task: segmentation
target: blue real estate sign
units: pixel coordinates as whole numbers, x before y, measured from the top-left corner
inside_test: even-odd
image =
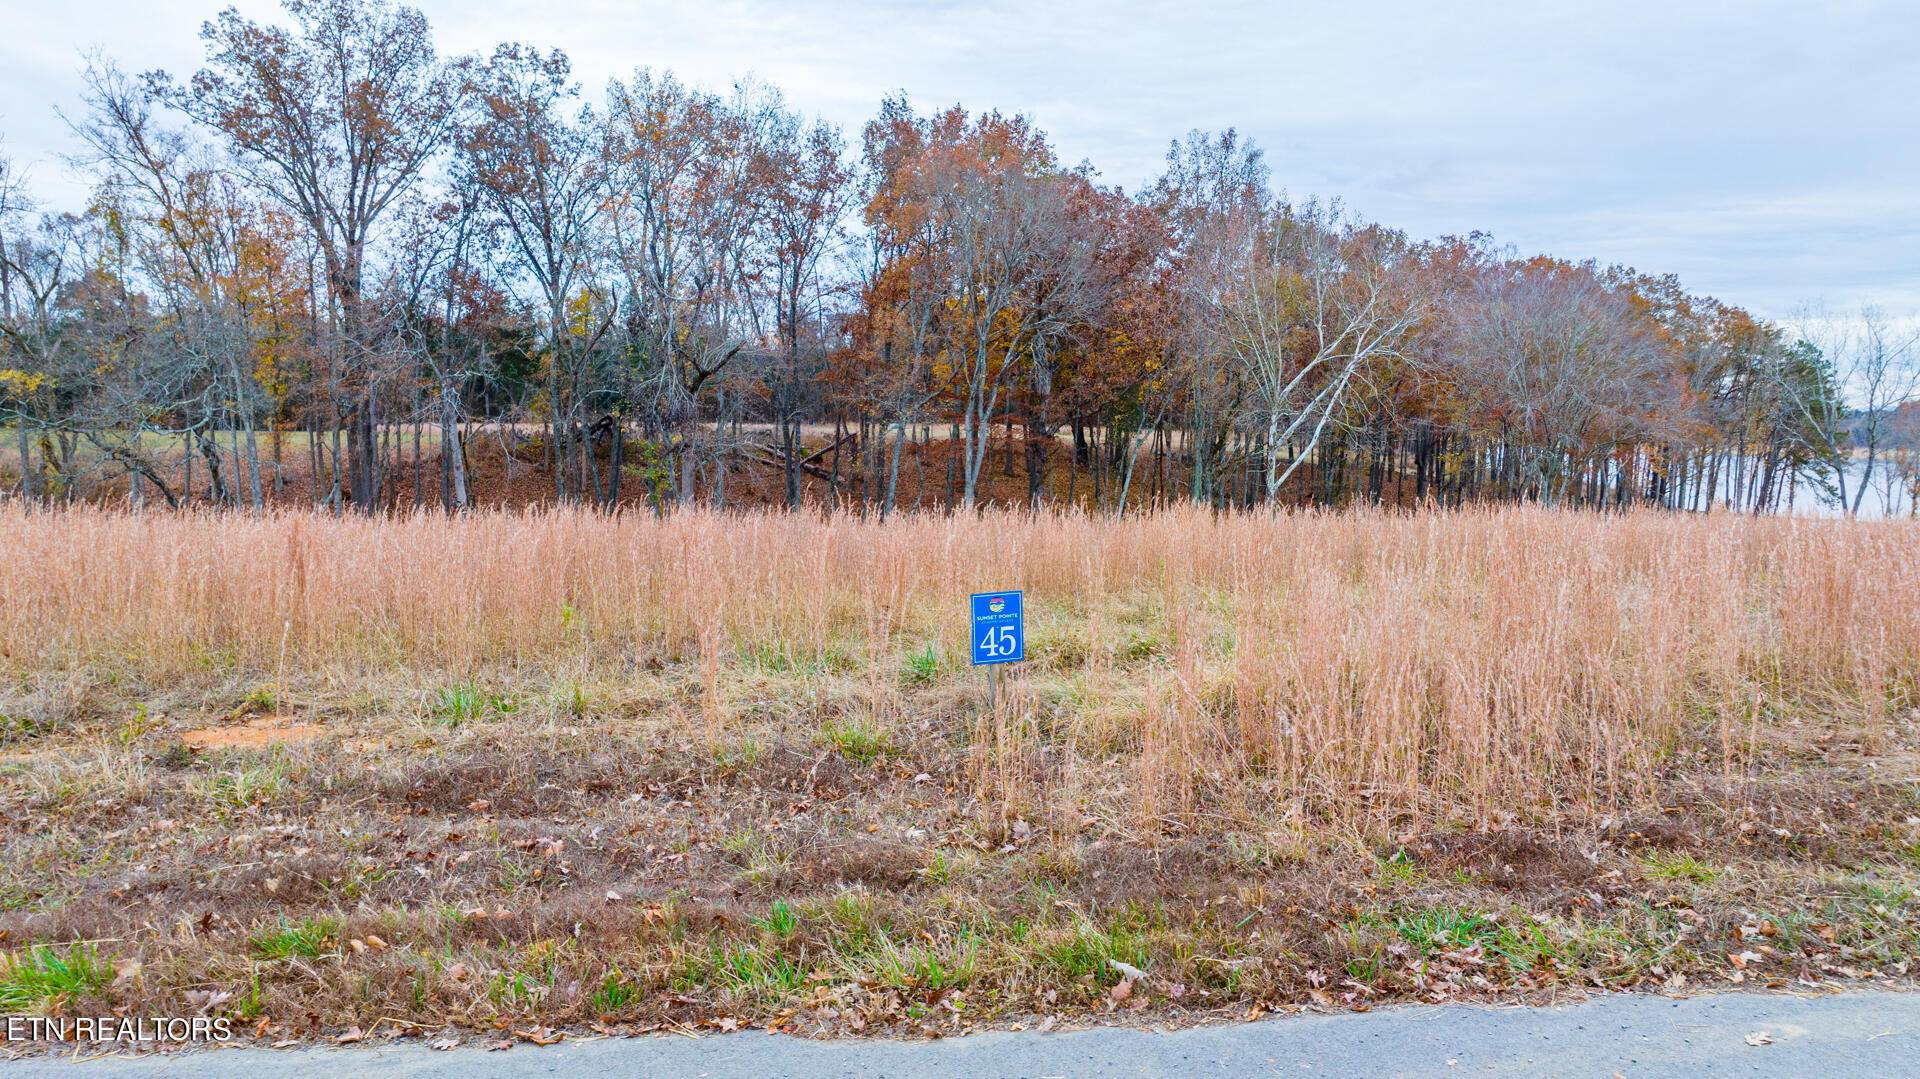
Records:
[[[1024,659],[1024,637],[1023,592],[1011,591],[972,594],[971,599],[971,664],[976,665],[1016,662]]]

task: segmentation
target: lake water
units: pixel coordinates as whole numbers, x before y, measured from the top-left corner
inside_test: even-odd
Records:
[[[1867,518],[1910,515],[1913,511],[1913,499],[1889,463],[1883,459],[1875,462],[1872,479],[1860,504],[1860,517]],[[1811,516],[1840,516],[1844,514],[1843,508],[1825,499],[1817,486],[1802,482],[1795,491],[1790,512]],[[1866,466],[1864,458],[1857,457],[1849,463],[1846,492],[1849,503],[1856,497]]]

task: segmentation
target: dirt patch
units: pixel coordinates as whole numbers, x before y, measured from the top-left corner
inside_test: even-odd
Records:
[[[181,742],[195,749],[254,749],[313,740],[325,735],[326,729],[316,725],[299,723],[282,716],[263,716],[241,723],[219,725],[187,731],[180,735]]]
[[[1415,842],[1409,850],[1421,859],[1444,871],[1463,870],[1478,874],[1489,884],[1505,889],[1528,888],[1547,890],[1587,884],[1596,874],[1594,860],[1582,856],[1576,837],[1556,837],[1526,830],[1506,830],[1498,832],[1472,833],[1433,833]]]
[[[533,814],[583,800],[615,800],[647,784],[656,765],[653,754],[629,749],[560,752],[523,746],[513,749],[465,750],[428,760],[412,760],[406,768],[377,779],[383,800],[425,812],[458,812],[482,801],[495,813],[513,815]]]

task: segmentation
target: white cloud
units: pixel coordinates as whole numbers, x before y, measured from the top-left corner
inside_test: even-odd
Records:
[[[1661,2],[1278,4],[1064,3],[725,0],[707,4],[566,0],[422,0],[445,52],[480,51],[507,37],[567,49],[589,91],[641,64],[714,86],[749,72],[784,89],[793,104],[846,126],[850,141],[884,94],[903,88],[924,107],[954,103],[1028,113],[1052,135],[1066,160],[1090,159],[1108,180],[1135,189],[1156,171],[1168,141],[1190,128],[1237,127],[1267,147],[1277,182],[1295,193],[1340,196],[1357,211],[1424,236],[1483,228],[1524,250],[1631,263],[1779,317],[1804,296],[1920,309],[1920,247],[1911,192],[1920,190],[1919,11],[1903,3]],[[98,44],[128,67],[191,70],[199,54],[195,31],[220,0],[78,0],[63,6],[17,3],[0,12],[0,125],[15,156],[36,160],[36,182],[50,200],[76,202],[81,193],[56,160],[71,145],[51,108],[74,103],[80,50]],[[272,5],[246,0],[243,11],[271,15]]]

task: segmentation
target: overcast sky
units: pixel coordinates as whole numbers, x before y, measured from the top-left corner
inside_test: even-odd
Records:
[[[1839,308],[1874,302],[1901,316],[1920,309],[1920,3],[1663,0],[1274,4],[814,2],[810,0],[652,3],[629,0],[423,0],[442,52],[483,51],[506,38],[565,48],[589,91],[639,65],[664,68],[716,89],[749,72],[784,89],[792,104],[845,126],[851,143],[884,94],[903,88],[922,109],[953,103],[1027,113],[1052,136],[1064,160],[1091,160],[1107,181],[1135,191],[1157,171],[1169,140],[1192,128],[1237,127],[1265,148],[1278,185],[1300,195],[1338,196],[1357,212],[1424,237],[1482,229],[1523,251],[1627,263],[1647,272],[1677,272],[1690,287],[1780,318],[1808,300]],[[85,191],[59,160],[73,145],[54,107],[74,108],[82,52],[99,47],[128,68],[190,72],[201,56],[197,30],[219,0],[7,0],[0,12],[0,134],[45,203],[74,208]],[[243,12],[273,17],[274,3],[243,0]]]

